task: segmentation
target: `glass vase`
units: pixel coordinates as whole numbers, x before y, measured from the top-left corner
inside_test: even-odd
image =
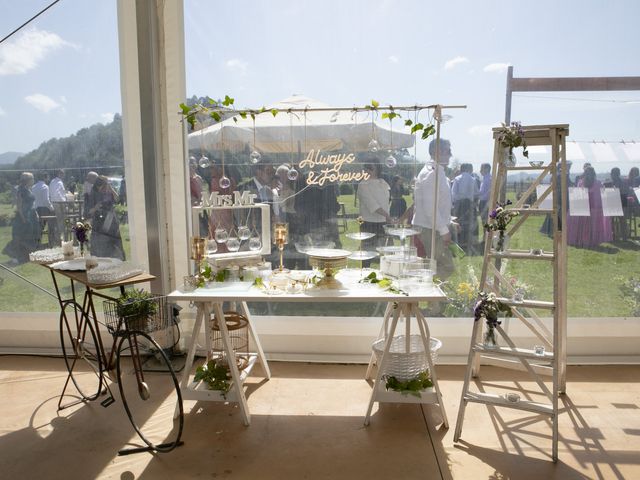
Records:
[[[493,349],[498,347],[498,343],[496,329],[492,326],[487,324],[483,337],[483,345],[485,348],[489,348]]]
[[[508,167],[512,167],[516,166],[516,157],[514,153],[512,148],[510,148],[506,151],[504,159],[504,165]]]
[[[493,236],[493,248],[496,253],[504,253],[507,251],[509,242],[509,237],[503,230],[499,230],[496,235]]]

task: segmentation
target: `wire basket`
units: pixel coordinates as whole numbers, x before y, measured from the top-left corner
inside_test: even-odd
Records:
[[[429,369],[425,351],[423,339],[420,335],[410,335],[409,342],[409,352],[406,352],[406,335],[393,336],[389,352],[386,358],[383,375],[396,377],[399,381],[407,381],[416,377],[419,373]],[[381,338],[373,343],[372,347],[376,357],[376,363],[380,365],[385,345],[385,338]],[[438,351],[442,347],[442,343],[439,339],[430,337],[430,350],[432,362],[434,365],[437,359]]]
[[[140,331],[149,333],[165,329],[170,325],[171,317],[171,306],[167,301],[166,296],[157,296],[135,302],[126,306],[128,307],[135,306],[135,303],[144,303],[144,308],[141,306],[140,310],[148,312],[135,315],[122,315],[122,308],[117,301],[108,300],[103,302],[103,309],[105,317],[105,322],[108,330],[113,336],[123,335],[131,331]]]

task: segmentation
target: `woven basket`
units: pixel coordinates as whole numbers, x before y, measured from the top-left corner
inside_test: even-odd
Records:
[[[406,336],[402,335],[393,337],[388,355],[387,354],[383,375],[396,377],[399,381],[406,381],[415,378],[419,373],[428,369],[428,365],[423,341],[421,335],[411,335],[409,339],[409,353],[406,352]],[[373,343],[372,347],[376,357],[376,362],[379,366],[381,361],[386,339],[382,338]],[[442,343],[439,339],[430,337],[430,348],[432,361],[435,365],[438,351],[441,347]]]

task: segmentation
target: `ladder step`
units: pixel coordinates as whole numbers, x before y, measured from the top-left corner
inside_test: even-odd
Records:
[[[550,415],[554,416],[553,406],[550,404],[546,404],[524,400],[520,400],[516,402],[512,402],[501,396],[494,394],[471,392],[467,392],[464,397],[465,401],[497,406],[502,406],[515,409]]]
[[[505,166],[507,170],[512,171],[516,171],[537,170],[543,170],[547,168],[548,164],[543,164],[539,166],[530,166],[532,165],[524,166],[525,165],[517,166]]]
[[[527,215],[532,214],[530,215],[552,214],[554,210],[550,209],[530,208],[512,208],[514,209],[509,209],[511,210],[519,212],[523,215]]]
[[[543,260],[552,261],[555,257],[554,253],[545,252],[538,254],[534,254],[529,251],[524,251],[510,250],[506,252],[500,252],[490,251],[489,254],[490,256],[504,258],[520,259]]]
[[[520,302],[516,302],[509,298],[498,298],[498,300],[510,306],[514,307],[535,308],[548,309],[552,310],[555,309],[555,304],[552,302],[536,300],[524,300]]]
[[[537,355],[533,349],[513,348],[507,346],[491,347],[486,347],[482,344],[478,343],[473,348],[476,352],[493,356],[502,356],[518,358],[524,358],[533,360],[548,361],[552,361],[554,357],[553,353],[545,351],[543,355]]]

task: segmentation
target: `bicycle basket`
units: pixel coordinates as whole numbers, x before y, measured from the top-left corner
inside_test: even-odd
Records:
[[[398,380],[405,381],[415,378],[419,373],[428,369],[428,364],[426,354],[424,350],[424,343],[420,335],[410,335],[409,340],[409,353],[407,349],[406,335],[393,336],[390,348],[385,362],[384,375],[396,377]],[[376,357],[376,362],[379,366],[383,353],[386,339],[382,338],[373,343],[372,347]],[[430,350],[432,362],[435,364],[438,352],[442,345],[442,343],[439,339],[430,337]]]
[[[117,301],[108,300],[103,302],[103,309],[105,317],[105,321],[108,331],[113,335],[122,335],[132,331],[140,331],[148,333],[165,329],[170,325],[171,315],[171,306],[167,301],[166,296],[159,296],[122,304]]]

